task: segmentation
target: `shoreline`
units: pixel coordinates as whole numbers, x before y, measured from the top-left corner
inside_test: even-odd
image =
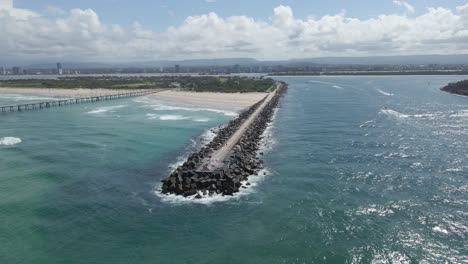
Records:
[[[24,87],[26,88],[6,87],[0,87],[0,94],[24,94],[29,95],[52,96],[60,96],[75,97],[98,96],[113,95],[130,92],[134,92],[136,90],[122,89],[113,89],[115,90],[101,88],[93,89],[84,88],[76,89],[52,88],[48,89],[44,88],[30,88]]]
[[[375,73],[362,73],[348,74],[344,73],[328,74],[296,74],[292,73],[284,74],[268,74],[265,76],[274,77],[376,77],[397,76],[458,76],[456,75],[463,76],[468,76],[468,72],[431,72],[427,73],[421,72],[410,73],[406,72],[397,72],[381,73],[377,72]]]
[[[211,108],[223,110],[232,110],[230,111],[242,110],[255,104],[264,98],[269,93],[259,93],[255,92],[249,93],[229,93],[207,92],[197,92],[179,91],[167,90],[149,96],[149,98],[158,100],[179,106],[207,108]]]
[[[151,99],[155,99],[164,103],[178,107],[183,106],[188,107],[207,108],[219,110],[238,111],[254,105],[269,93],[254,92],[250,93],[231,93],[209,92],[194,92],[170,90],[166,90],[153,94],[147,96]],[[137,90],[119,89],[115,90],[105,89],[85,89],[87,88],[73,89],[51,88],[50,89],[38,88],[22,88],[0,87],[0,98],[2,94],[9,95],[13,94],[24,95],[31,95],[38,96],[74,98],[94,96],[101,96],[114,95],[129,92],[133,92]],[[162,89],[154,89],[157,90],[164,90]]]

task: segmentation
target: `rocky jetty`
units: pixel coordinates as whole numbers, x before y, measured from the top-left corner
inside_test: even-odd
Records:
[[[440,89],[443,91],[459,95],[468,96],[468,80],[466,80],[462,81],[453,83],[450,83],[446,86]]]
[[[216,137],[208,144],[199,151],[189,156],[186,162],[175,170],[167,177],[162,180],[162,192],[165,194],[174,194],[186,196],[196,195],[196,198],[201,198],[200,193],[207,195],[219,194],[226,195],[231,195],[239,191],[242,186],[241,182],[247,180],[248,176],[257,175],[263,167],[263,162],[258,156],[259,144],[261,137],[272,117],[281,97],[287,91],[287,84],[281,83],[276,93],[251,124],[231,151],[229,157],[224,162],[224,166],[211,171],[200,171],[199,168],[204,160],[211,158],[211,154],[222,147],[227,141],[262,103],[265,99],[257,103],[242,113],[235,119],[230,121],[226,126],[219,130]]]

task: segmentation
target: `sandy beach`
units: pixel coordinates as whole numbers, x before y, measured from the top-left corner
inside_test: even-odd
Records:
[[[148,96],[152,99],[162,101],[169,104],[210,108],[226,110],[239,110],[250,106],[263,99],[268,93],[225,93],[203,92],[190,92],[171,90],[166,90]],[[125,90],[121,89],[117,90],[105,89],[67,89],[53,88],[49,89],[39,88],[2,88],[0,90],[0,96],[3,94],[19,94],[38,95],[52,97],[70,97],[74,98],[79,97],[97,96],[108,95],[130,92],[133,90]]]
[[[45,95],[50,96],[73,97],[82,97],[104,95],[109,95],[125,93],[130,92],[133,90],[117,89],[119,90],[105,89],[67,89],[53,88],[49,89],[39,88],[18,88],[0,87],[0,94],[24,94]]]
[[[151,98],[175,104],[181,104],[200,107],[206,107],[219,109],[236,110],[245,108],[254,104],[263,99],[268,93],[225,93],[203,92],[168,91],[165,91],[150,95]]]

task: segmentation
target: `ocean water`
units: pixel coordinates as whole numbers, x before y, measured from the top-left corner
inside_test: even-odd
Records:
[[[291,85],[264,140],[266,175],[252,179],[253,187],[232,198],[217,197],[201,201],[160,196],[157,191],[161,179],[189,153],[212,137],[211,129],[233,118],[233,113],[168,105],[144,97],[70,106],[40,111],[0,115],[0,263],[467,263],[468,256],[468,98],[442,93],[438,89],[448,82],[460,80],[465,76],[394,76],[390,77],[280,77]]]

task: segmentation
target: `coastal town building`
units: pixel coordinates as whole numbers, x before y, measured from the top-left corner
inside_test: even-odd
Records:
[[[59,61],[59,63],[57,63],[57,73],[58,75],[62,75],[63,74],[63,70],[62,65]]]
[[[22,70],[21,67],[13,67],[12,70],[12,74],[17,75],[18,75],[22,74]]]

